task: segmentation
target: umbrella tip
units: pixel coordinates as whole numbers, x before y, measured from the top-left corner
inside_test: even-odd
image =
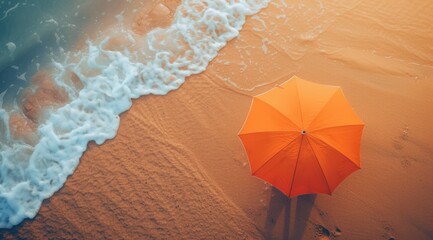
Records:
[[[301,134],[304,135],[308,132],[305,130],[301,130]]]

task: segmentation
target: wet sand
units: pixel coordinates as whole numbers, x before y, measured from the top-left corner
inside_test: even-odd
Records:
[[[164,96],[146,96],[134,101],[132,108],[121,116],[121,125],[116,137],[100,146],[92,144],[81,159],[81,163],[62,189],[44,203],[37,216],[10,230],[1,230],[0,237],[13,238],[58,238],[195,239],[282,239],[289,236],[298,239],[433,239],[433,206],[432,162],[433,148],[429,133],[433,132],[433,94],[433,51],[431,47],[433,12],[433,3],[419,0],[411,3],[400,1],[387,3],[373,0],[361,1],[293,2],[285,6],[276,0],[260,13],[248,19],[238,39],[231,41],[219,54],[204,73],[190,77],[181,88]],[[361,169],[350,176],[336,189],[333,195],[306,195],[290,200],[262,181],[250,176],[248,161],[237,134],[247,114],[252,96],[267,90],[284,81],[293,75],[319,83],[342,86],[345,95],[365,124],[361,153]]]

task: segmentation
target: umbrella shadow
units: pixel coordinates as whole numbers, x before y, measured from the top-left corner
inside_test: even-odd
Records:
[[[286,240],[293,239],[301,239],[307,225],[310,213],[316,198],[316,194],[302,195],[297,197],[289,198],[273,186],[268,210],[265,227],[266,239],[274,239],[275,235],[273,232],[277,223],[277,221],[281,214],[284,214],[283,229],[282,239]]]

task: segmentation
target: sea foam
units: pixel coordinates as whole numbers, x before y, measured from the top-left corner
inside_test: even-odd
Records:
[[[132,103],[131,99],[150,94],[165,95],[170,91],[179,88],[187,76],[204,71],[209,63],[229,40],[237,36],[247,16],[256,13],[268,4],[268,0],[184,0],[178,8],[173,23],[167,28],[153,30],[143,37],[139,38],[126,30],[122,30],[124,35],[129,37],[129,41],[142,45],[143,49],[132,52],[126,48],[120,51],[106,50],[110,37],[96,44],[89,41],[87,51],[74,54],[79,57],[79,61],[66,60],[62,63],[56,63],[55,81],[66,89],[71,100],[68,104],[50,113],[45,122],[38,127],[39,142],[34,146],[11,138],[9,127],[9,112],[0,107],[0,228],[9,228],[18,224],[26,218],[33,218],[37,213],[43,200],[51,196],[62,187],[68,176],[72,174],[77,166],[80,158],[90,141],[95,141],[98,145],[115,136],[120,123],[119,114],[129,109]],[[78,92],[61,80],[70,69],[81,79],[84,87]]]

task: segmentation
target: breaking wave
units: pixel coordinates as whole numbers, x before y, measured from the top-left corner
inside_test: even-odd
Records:
[[[9,110],[0,109],[0,228],[9,228],[18,224],[26,218],[32,218],[37,214],[43,200],[49,197],[63,186],[68,176],[74,172],[87,145],[91,141],[101,144],[115,136],[119,126],[119,114],[129,109],[132,103],[131,99],[150,94],[163,95],[180,87],[184,82],[186,77],[204,71],[209,63],[229,40],[237,36],[247,16],[256,13],[268,4],[268,0],[184,0],[178,8],[174,20],[170,26],[164,29],[157,28],[141,38],[127,30],[120,30],[130,43],[142,47],[135,52],[127,48],[120,50],[107,50],[107,44],[111,37],[109,36],[99,43],[89,42],[86,52],[71,53],[71,57],[60,63],[55,63],[56,70],[54,79],[56,83],[64,88],[71,99],[68,104],[51,112],[44,123],[39,126],[37,130],[39,141],[35,146],[11,138],[9,123]],[[81,81],[83,88],[78,91],[61,80],[68,71],[72,71]]]

